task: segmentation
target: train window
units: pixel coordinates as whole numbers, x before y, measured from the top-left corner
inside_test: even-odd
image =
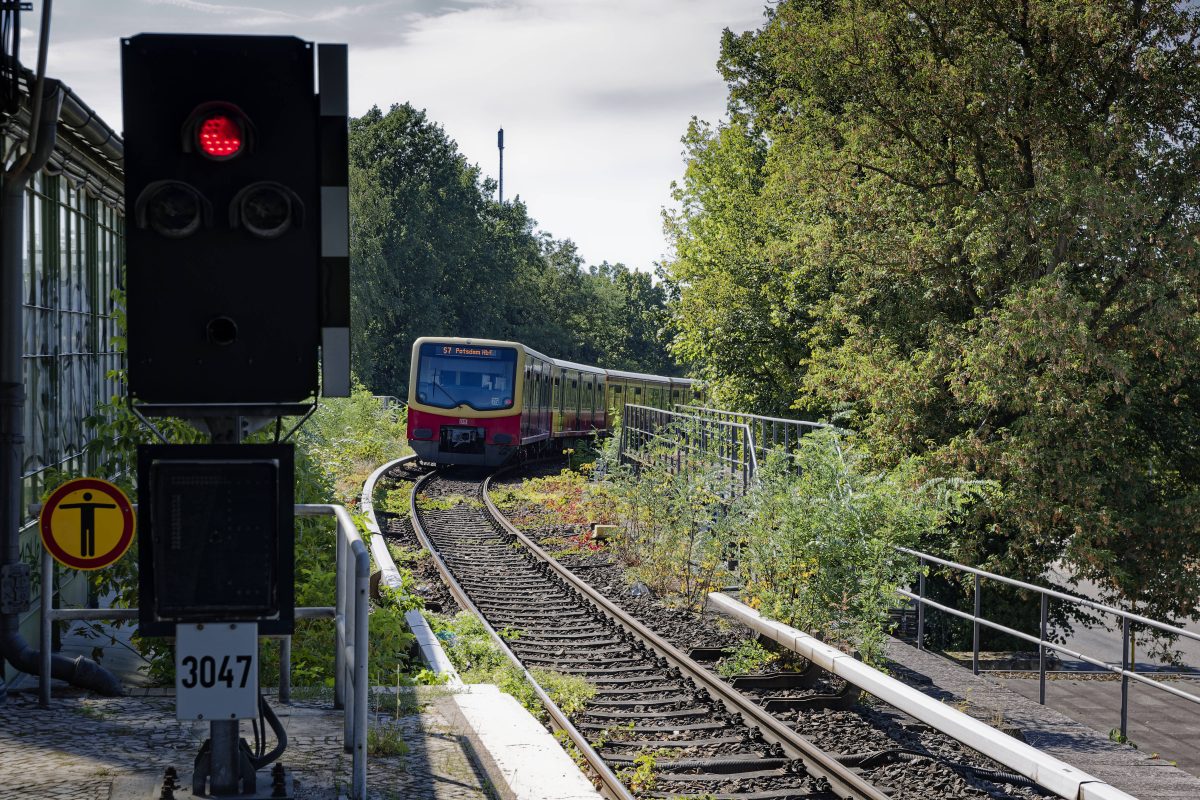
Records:
[[[449,409],[464,405],[480,410],[507,408],[513,407],[517,352],[512,348],[487,348],[475,350],[432,343],[423,343],[418,354],[417,379],[417,400],[428,405]]]
[[[640,387],[635,387],[634,390],[634,394],[637,395],[641,395],[642,393],[642,388]]]
[[[572,379],[571,384],[572,388],[578,388],[578,382],[576,379]]]
[[[623,391],[623,386],[619,385],[614,385],[611,390],[615,393],[622,393]]]

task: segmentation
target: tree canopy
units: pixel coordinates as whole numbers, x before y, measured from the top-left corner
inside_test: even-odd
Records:
[[[694,121],[685,140],[689,162],[666,225],[677,252],[666,273],[677,295],[675,351],[712,382],[726,404],[763,411],[841,412],[884,464],[919,454],[934,473],[985,477],[999,482],[1004,493],[973,530],[950,545],[957,555],[1033,576],[1058,559],[1153,614],[1191,613],[1200,594],[1200,294],[1198,231],[1200,23],[1189,5],[1158,1],[1046,0],[784,0],[769,7],[760,30],[723,36],[720,69],[729,85],[729,118],[715,126]]]
[[[412,341],[421,336],[463,336],[521,341],[551,356],[610,367],[660,372],[677,369],[665,349],[665,295],[649,275],[606,263],[586,269],[573,244],[539,232],[520,200],[500,204],[491,199],[496,187],[460,154],[455,143],[425,113],[406,104],[393,106],[386,115],[375,107],[350,124],[350,181],[353,355],[356,376],[377,393],[405,396]]]

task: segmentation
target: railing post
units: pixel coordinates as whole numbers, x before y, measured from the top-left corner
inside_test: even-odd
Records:
[[[924,650],[925,616],[925,602],[926,564],[925,559],[922,555],[919,559],[918,589],[917,620],[917,646],[918,650]]]
[[[364,545],[355,558],[355,625],[354,654],[355,668],[354,683],[355,691],[353,772],[352,785],[356,800],[367,800],[366,774],[367,770],[367,742],[369,683],[368,662],[369,630],[369,595],[370,565],[369,556]]]
[[[1039,653],[1039,703],[1045,706],[1046,680],[1046,651],[1048,606],[1048,595],[1041,593],[1040,614]]]
[[[974,675],[979,675],[980,628],[979,619],[981,615],[981,605],[980,576],[976,573],[974,576],[974,592],[973,635],[973,644],[972,667]]]
[[[354,722],[358,710],[355,706],[357,698],[357,687],[353,681],[358,664],[350,664],[345,655],[346,651],[354,652],[358,633],[354,626],[357,620],[357,603],[355,593],[356,579],[354,554],[350,546],[349,536],[342,529],[339,521],[339,544],[345,551],[346,570],[341,575],[342,590],[345,600],[343,623],[345,638],[342,644],[343,661],[343,698],[345,712],[343,719],[344,734],[343,738],[344,752],[353,753]]]
[[[1128,617],[1122,617],[1122,656],[1121,660],[1122,666],[1121,691],[1120,732],[1123,741],[1127,740],[1128,702],[1128,676],[1124,673],[1130,670],[1129,658],[1130,642],[1130,622]]]
[[[283,636],[279,642],[279,689],[278,696],[279,702],[285,704],[290,703],[291,675],[291,636]]]
[[[346,631],[347,600],[344,580],[336,580],[335,617],[335,640],[334,707],[338,710],[345,709],[345,649],[346,643],[343,631]],[[337,538],[336,553],[336,576],[343,576],[347,567],[345,549],[339,530]]]
[[[55,575],[54,562],[49,550],[43,548],[41,561],[40,610],[40,646],[39,707],[49,708],[51,695],[51,673],[53,642],[52,619],[53,597],[55,585]]]

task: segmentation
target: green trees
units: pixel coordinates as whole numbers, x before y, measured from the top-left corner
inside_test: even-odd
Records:
[[[620,368],[666,367],[670,363],[660,331],[665,321],[664,295],[646,276],[607,263],[587,271],[570,241],[557,241],[537,231],[519,200],[501,205],[490,200],[495,188],[459,153],[454,142],[422,112],[406,104],[394,106],[385,114],[375,107],[350,124],[351,183],[352,321],[354,333],[354,368],[358,377],[375,392],[404,396],[412,341],[422,335],[447,335],[520,340],[553,356]]]
[[[1096,0],[813,2],[793,0],[772,8],[761,31],[723,37],[721,68],[730,85],[730,121],[714,128],[695,123],[686,139],[691,159],[678,192],[681,208],[668,222],[678,254],[668,270],[680,296],[678,352],[718,382],[719,394],[756,409],[844,410],[881,460],[890,464],[917,453],[934,472],[998,480],[1004,495],[950,547],[963,557],[1033,576],[1057,558],[1154,615],[1190,612],[1200,591],[1200,443],[1200,261],[1196,256],[1200,26],[1195,11],[1169,2],[1108,3]],[[729,336],[738,359],[715,352],[707,325]]]

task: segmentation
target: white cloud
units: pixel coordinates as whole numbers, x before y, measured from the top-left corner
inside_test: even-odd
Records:
[[[505,196],[520,195],[542,227],[556,236],[574,238],[588,262],[619,261],[645,269],[665,251],[658,210],[669,201],[669,184],[683,172],[679,140],[692,114],[712,120],[723,115],[725,90],[715,69],[722,27],[741,31],[761,24],[762,0],[381,0],[332,4],[315,0],[260,0],[247,6],[213,0],[57,0],[53,24],[48,74],[62,79],[113,126],[120,127],[118,38],[142,31],[218,32],[295,35],[317,41],[345,41],[350,44],[351,113],[407,100],[444,125],[466,156],[494,177],[497,171],[496,128],[506,129]],[[36,41],[31,30],[22,43],[22,61],[36,63]]]

